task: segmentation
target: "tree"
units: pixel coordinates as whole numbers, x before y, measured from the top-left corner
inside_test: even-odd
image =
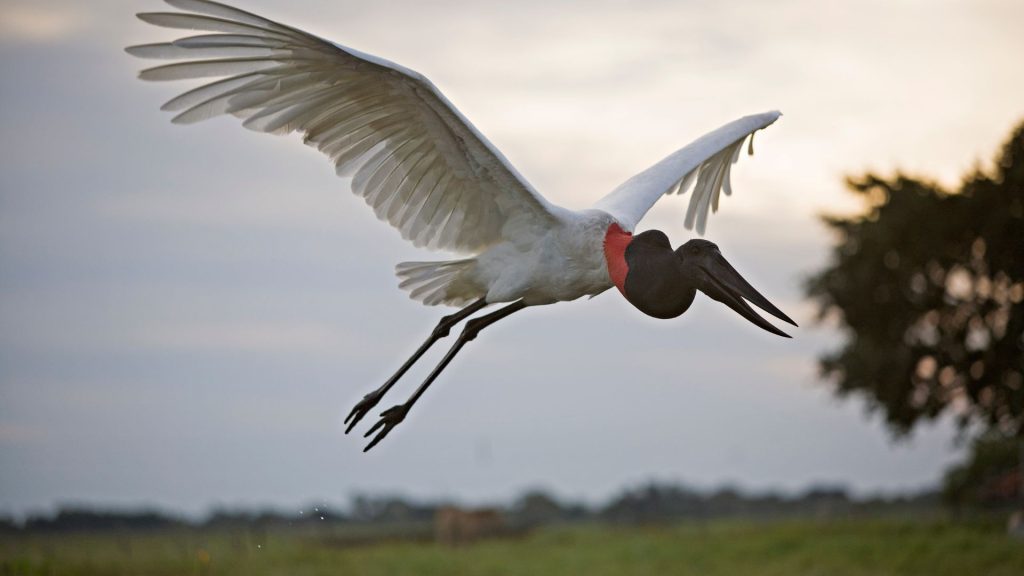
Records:
[[[1024,135],[1023,123],[1005,144],[991,175],[979,170],[965,178],[958,191],[950,192],[927,180],[901,175],[888,179],[872,174],[848,180],[849,189],[866,199],[866,212],[852,217],[826,216],[825,221],[837,237],[828,266],[807,282],[807,293],[816,301],[820,318],[837,318],[846,339],[841,348],[820,358],[820,370],[840,395],[858,394],[868,398],[870,408],[883,412],[888,425],[898,435],[909,432],[920,419],[931,419],[951,410],[963,427],[974,423],[1007,436],[1024,437]]]
[[[510,510],[510,514],[516,524],[522,526],[536,526],[561,522],[583,520],[587,514],[586,508],[578,504],[564,504],[551,494],[538,489],[534,489],[527,492],[518,498]]]
[[[946,503],[958,508],[967,506],[980,507],[1005,507],[1014,505],[1021,498],[1022,484],[1020,462],[1022,448],[1020,443],[1014,438],[1008,438],[996,433],[987,433],[973,440],[969,456],[964,462],[949,469],[944,478],[942,496]]]

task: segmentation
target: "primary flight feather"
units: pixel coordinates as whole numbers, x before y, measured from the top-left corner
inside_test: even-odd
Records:
[[[162,109],[176,113],[173,123],[188,124],[224,114],[235,115],[248,129],[277,134],[300,132],[305,143],[323,152],[376,214],[415,245],[466,254],[462,260],[399,263],[400,287],[425,304],[450,304],[463,308],[443,318],[427,340],[385,384],[362,398],[346,420],[349,432],[428,348],[460,322],[493,303],[509,303],[504,308],[469,320],[454,345],[406,403],[387,409],[365,435],[377,434],[364,450],[376,445],[395,427],[453,357],[486,326],[523,308],[596,295],[614,286],[638,309],[657,318],[673,318],[686,311],[698,290],[722,302],[767,331],[786,336],[754,312],[748,302],[789,323],[796,324],[749,285],[707,240],[692,240],[673,251],[666,235],[653,229],[634,236],[633,231],[650,208],[664,195],[692,190],[684,226],[704,234],[709,212],[717,211],[721,193],[731,194],[730,171],[748,138],[780,117],[778,111],[746,116],[705,135],[623,183],[587,210],[573,211],[557,206],[541,196],[494,146],[422,75],[396,64],[230,6],[207,0],[164,0],[182,11],[141,13],[138,18],[156,26],[195,31],[175,41],[128,47],[133,56],[177,61],[142,70],[140,79],[157,81],[216,78],[168,101]]]

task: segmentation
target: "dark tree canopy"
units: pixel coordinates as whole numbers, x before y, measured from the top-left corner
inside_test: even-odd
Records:
[[[965,461],[949,469],[944,476],[942,496],[947,504],[957,507],[996,507],[1019,506],[1022,488],[1022,480],[1020,462],[1024,445],[1018,439],[1005,437],[1000,434],[991,432],[981,435],[972,441],[968,456]]]
[[[890,427],[898,434],[906,433],[922,418],[931,419],[951,409],[962,424],[981,424],[1005,434],[1024,437],[1024,124],[1020,125],[1003,148],[992,175],[978,172],[966,178],[958,191],[949,193],[930,181],[899,175],[889,179],[870,174],[849,181],[850,190],[866,198],[867,213],[851,217],[825,217],[826,222],[838,237],[829,265],[808,281],[807,293],[817,302],[820,318],[838,318],[846,340],[841,349],[820,358],[820,369],[841,395],[858,393],[868,397],[872,408],[882,411]]]

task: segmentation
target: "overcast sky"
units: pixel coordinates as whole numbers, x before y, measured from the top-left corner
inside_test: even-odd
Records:
[[[801,281],[825,263],[831,240],[816,215],[858,208],[841,184],[845,175],[900,168],[948,183],[991,157],[1024,111],[1024,78],[1018,73],[1024,3],[1009,1],[773,2],[350,2],[342,0],[239,0],[239,6],[407,66],[428,75],[543,194],[569,208],[584,208],[623,180],[707,131],[739,116],[777,108],[785,112],[734,169],[734,193],[710,221],[707,235],[751,282],[801,324],[790,341],[774,337],[704,297],[682,318],[661,322],[642,315],[612,290],[595,299],[523,311],[486,332],[458,358],[400,427],[368,455],[362,439],[342,435],[341,420],[356,400],[391,374],[447,310],[420,306],[396,288],[395,262],[433,257],[409,246],[349,192],[324,157],[290,139],[255,134],[224,118],[191,127],[172,126],[158,107],[181,87],[141,83],[134,75],[145,64],[124,54],[122,47],[169,37],[132,17],[139,10],[166,10],[160,2],[6,0],[0,8],[0,441],[0,513],[22,514],[70,501],[112,505],[150,504],[196,513],[215,505],[270,505],[293,511],[310,502],[344,503],[356,491],[481,501],[506,499],[528,486],[594,502],[645,479],[795,491],[817,482],[842,482],[861,492],[906,490],[932,484],[958,455],[949,421],[921,427],[909,440],[896,444],[860,399],[836,400],[815,376],[815,357],[840,343],[834,329],[813,325],[813,308],[802,299]],[[681,225],[687,199],[663,201],[640,227],[664,229],[677,245],[691,236]],[[441,344],[380,407],[400,401],[440,356]]]

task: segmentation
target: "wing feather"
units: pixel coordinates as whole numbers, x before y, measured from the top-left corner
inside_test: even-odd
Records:
[[[256,56],[269,57],[277,55],[280,50],[271,46],[240,43],[221,43],[213,46],[201,47],[185,45],[174,43],[157,43],[129,47],[126,51],[133,56],[150,59],[162,59],[171,60],[189,58],[202,58],[240,56]]]
[[[282,40],[288,40],[288,34],[258,25],[254,25],[236,21],[195,14],[165,12],[137,13],[138,18],[150,24],[167,28],[190,30],[198,30],[231,34],[250,34],[258,36],[265,36]]]
[[[162,108],[176,113],[174,123],[189,124],[227,113],[240,118],[247,129],[276,134],[301,132],[304,142],[330,157],[339,175],[351,178],[351,191],[364,198],[378,217],[395,226],[414,245],[454,251],[477,252],[503,239],[511,220],[545,228],[558,222],[566,211],[543,199],[480,132],[422,75],[387,61],[335,44],[299,30],[211,0],[165,0],[184,12],[158,12],[138,14],[143,21],[161,27],[203,32],[168,42],[127,47],[127,52],[138,57],[174,61],[141,71],[144,80],[214,79],[170,99]]]
[[[650,208],[664,195],[676,193],[683,194],[693,188],[684,222],[687,229],[695,228],[701,236],[705,233],[709,212],[717,212],[721,193],[732,195],[731,166],[737,161],[744,142],[750,139],[752,152],[753,133],[772,124],[781,114],[777,112],[768,112],[741,118],[705,135],[644,171],[632,177],[596,203],[594,207],[606,211],[617,219],[627,230],[633,230]]]

